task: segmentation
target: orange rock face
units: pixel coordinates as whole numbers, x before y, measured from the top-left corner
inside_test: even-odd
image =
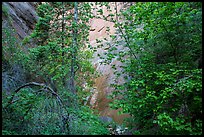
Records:
[[[124,114],[120,115],[119,116],[118,111],[122,109],[115,110],[111,109],[110,110],[109,103],[113,100],[107,99],[107,95],[111,93],[113,89],[109,85],[114,82],[115,77],[113,73],[113,68],[112,70],[111,65],[115,65],[117,69],[117,71],[121,71],[120,65],[122,65],[122,63],[116,60],[112,60],[111,64],[106,65],[98,63],[101,61],[99,57],[97,57],[97,54],[103,54],[106,52],[105,48],[105,42],[102,42],[103,46],[101,48],[97,48],[97,50],[94,54],[94,58],[92,61],[92,63],[97,71],[102,74],[101,75],[101,76],[95,79],[95,82],[94,87],[96,88],[93,95],[90,100],[90,105],[94,108],[98,110],[100,115],[103,116],[108,116],[112,118],[116,122],[120,124],[123,122],[124,118],[129,117],[131,116],[128,114]],[[102,19],[94,18],[90,20],[90,25],[91,27],[89,35],[89,41],[92,47],[96,47],[97,46],[96,39],[103,40],[101,39],[106,38],[110,41],[109,33],[110,35],[115,34],[115,30],[113,22],[106,21]],[[111,2],[110,3],[110,9],[112,9],[111,13],[115,15],[115,3]],[[103,11],[103,15],[107,16],[110,12],[105,7],[101,7]],[[118,83],[123,83],[124,81],[123,77],[119,77],[117,80]],[[117,2],[117,10],[119,11],[120,8],[122,8],[122,4],[119,2]],[[95,7],[96,9],[92,11],[95,15],[98,13],[95,11],[100,9],[100,7]],[[106,31],[107,27],[111,30],[108,32]]]
[[[93,19],[95,18],[91,19],[90,23],[91,27],[91,30],[89,34],[89,41],[92,42],[97,39],[102,37],[105,38],[103,37],[108,37],[108,33],[106,31],[107,27],[110,27],[110,33],[113,34],[114,34],[115,31],[114,24],[113,22],[106,21],[102,19]]]

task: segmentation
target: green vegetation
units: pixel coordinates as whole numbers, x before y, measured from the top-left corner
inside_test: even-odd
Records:
[[[104,55],[98,54],[104,64],[110,64],[113,60],[117,60],[123,63],[122,71],[118,71],[115,65],[111,65],[117,80],[121,77],[125,79],[125,84],[110,84],[115,89],[111,96],[114,101],[109,104],[113,109],[122,108],[121,113],[129,113],[132,117],[126,120],[123,125],[129,129],[132,134],[139,135],[145,135],[149,134],[158,135],[202,135],[202,37],[202,3],[196,2],[135,2],[119,13],[116,2],[115,5],[116,14],[111,14],[107,17],[103,16],[98,17],[115,23],[117,30],[117,35],[109,35],[113,40],[106,43],[109,45]],[[39,19],[32,34],[26,38],[20,43],[12,27],[2,28],[2,36],[3,52],[2,57],[3,63],[2,74],[2,135],[20,135],[24,134],[29,135],[35,134],[40,135],[109,135],[108,124],[101,122],[98,115],[88,106],[83,104],[92,93],[90,91],[93,87],[93,80],[98,75],[89,60],[93,57],[94,53],[97,49],[91,47],[88,42],[89,29],[89,19],[93,18],[91,11],[92,3],[85,2],[81,3],[75,2],[46,2],[38,5],[37,12]],[[100,7],[105,6],[110,10],[108,2],[97,3]],[[3,13],[10,19],[6,7],[2,7]],[[25,45],[36,43],[32,48],[24,49]],[[103,46],[100,39],[95,41],[99,44],[98,48]],[[103,10],[98,10],[98,14],[103,15]],[[117,126],[113,121],[112,126]],[[117,50],[121,46],[123,50]],[[86,89],[82,86],[86,83]],[[107,27],[106,31],[111,31]]]
[[[129,80],[123,85],[114,85],[116,91],[113,94],[113,96],[123,96],[122,100],[116,100],[110,105],[114,108],[118,108],[122,107],[124,112],[129,113],[134,116],[130,125],[138,129],[134,134],[157,134],[172,135],[177,134],[194,135],[198,135],[202,134],[202,123],[201,119],[202,113],[202,70],[198,61],[202,56],[202,16],[201,3],[165,2],[158,3],[154,2],[145,3],[139,2],[132,6],[127,10],[121,13],[125,20],[125,21],[116,25],[125,30],[123,37],[126,39],[126,47],[128,47],[131,52],[125,54],[129,55],[129,58],[125,60],[126,64],[123,73],[128,74]],[[125,90],[127,92],[117,92],[117,91]],[[112,54],[110,50],[108,54]],[[137,26],[141,28],[138,30]]]
[[[13,88],[6,88],[10,90],[11,96],[7,96],[5,92],[9,91],[3,91],[3,97],[4,95],[2,112],[3,116],[3,134],[46,134],[81,134],[85,135],[90,134],[109,134],[109,132],[104,124],[100,122],[98,117],[89,107],[83,106],[83,99],[90,95],[90,93],[81,88],[82,82],[87,82],[89,87],[91,87],[93,83],[91,78],[95,76],[94,70],[88,59],[92,58],[93,51],[89,50],[84,50],[88,42],[88,36],[89,28],[86,24],[91,16],[89,3],[83,3],[57,2],[47,3],[48,2],[38,5],[37,11],[39,19],[32,34],[24,39],[22,43],[22,47],[31,42],[36,43],[36,45],[26,51],[19,47],[15,48],[18,44],[17,39],[12,34],[10,30],[5,28],[2,30],[5,35],[2,39],[5,45],[3,55],[4,61],[13,64],[12,60],[19,62],[27,76],[26,82],[24,82],[17,86],[12,85]],[[74,13],[64,13],[74,8]],[[4,72],[8,71],[5,67]],[[14,77],[11,73],[8,75]],[[19,90],[16,89],[20,86]]]

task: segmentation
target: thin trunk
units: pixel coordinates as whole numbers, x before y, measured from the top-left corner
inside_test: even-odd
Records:
[[[76,110],[78,107],[77,102],[76,89],[74,81],[75,75],[75,68],[74,68],[76,65],[76,54],[77,50],[76,50],[78,45],[77,44],[77,28],[76,28],[78,16],[78,7],[77,9],[78,4],[76,1],[74,4],[74,19],[73,34],[73,44],[71,44],[71,50],[72,48],[71,55],[71,59],[70,74],[68,85],[70,87],[68,87],[70,90],[73,96],[73,100],[69,103],[74,104],[70,106],[73,106]]]
[[[62,51],[63,49],[65,46],[64,39],[65,35],[64,37],[65,33],[64,34],[65,30],[65,26],[64,19],[65,13],[64,2],[62,2],[62,25],[61,23],[62,27],[62,37],[61,35],[62,41],[62,47],[61,45]],[[62,53],[62,67],[64,64],[64,52],[63,50]],[[62,82],[65,87],[66,83],[66,78],[64,77],[63,76],[62,81]]]
[[[64,6],[64,2],[62,2],[62,37],[61,35],[62,41],[62,50],[65,46],[64,45],[64,31],[65,33],[64,26],[64,16],[65,12],[64,9],[65,11]],[[62,52],[62,58],[64,56],[64,52]]]
[[[76,55],[77,39],[77,31],[76,27],[78,15],[78,10],[77,6],[78,6],[77,2],[74,2],[74,19],[73,36],[73,44],[71,44],[71,60],[70,77],[68,83],[69,88],[73,96],[69,99],[71,99],[69,104],[71,105],[68,107],[74,108],[72,109],[77,110],[78,108],[77,100],[76,95],[76,90],[74,81],[75,73],[74,67],[75,65]],[[70,124],[73,124],[72,117],[71,119],[69,112],[68,115],[68,120],[67,118],[68,124],[68,134],[72,133],[71,132],[71,129]]]
[[[71,79],[70,84],[70,88],[72,93],[76,94],[76,91],[74,83],[75,72],[74,67],[75,65],[76,55],[77,39],[77,32],[76,25],[75,27],[74,25],[73,32],[73,43],[71,49],[72,47],[72,51],[71,66],[71,74],[70,81]],[[76,2],[74,2],[74,23],[75,25],[77,24],[78,12],[78,7],[77,9],[78,3]]]

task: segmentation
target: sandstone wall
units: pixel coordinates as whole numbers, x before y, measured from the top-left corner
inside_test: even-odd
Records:
[[[105,21],[104,19],[94,18],[90,20],[91,30],[89,36],[89,41],[92,47],[97,47],[96,39],[104,41],[102,42],[103,46],[101,48],[97,48],[97,50],[94,54],[94,56],[93,60],[91,60],[92,63],[96,69],[101,75],[101,76],[95,79],[95,88],[94,93],[90,101],[90,103],[95,109],[99,110],[99,114],[102,116],[108,116],[113,118],[115,122],[119,123],[121,124],[124,118],[128,117],[131,115],[127,114],[118,115],[118,111],[122,109],[114,110],[110,109],[109,105],[107,104],[111,102],[111,99],[107,99],[107,97],[113,90],[110,86],[111,83],[115,83],[116,82],[120,84],[124,83],[123,75],[122,75],[117,79],[115,79],[115,76],[111,67],[113,65],[117,66],[116,67],[117,71],[121,71],[121,70],[120,66],[123,65],[121,62],[115,59],[109,64],[107,65],[101,64],[102,60],[97,56],[97,54],[104,55],[108,46],[104,40],[102,39],[106,38],[111,45],[113,47],[115,43],[111,42],[109,35],[115,34],[118,40],[121,39],[117,33],[116,34],[117,31],[115,27],[114,28],[114,23],[109,21]],[[115,15],[116,13],[115,6],[115,2],[110,2],[109,4],[112,11],[108,11],[107,8],[103,7],[95,7],[96,9],[92,11],[96,16],[97,14],[97,10],[102,9],[103,11],[103,15],[106,16],[111,13]],[[124,8],[125,4],[122,2],[117,2],[117,10],[118,12]],[[123,47],[124,43],[124,42],[119,46],[118,46],[116,51],[114,52],[124,51],[122,50],[126,51],[127,49]],[[108,26],[110,30],[108,33],[106,30]],[[115,19],[116,16],[112,17]]]

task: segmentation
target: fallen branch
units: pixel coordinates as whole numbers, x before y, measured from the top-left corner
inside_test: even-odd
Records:
[[[45,92],[50,91],[52,95],[56,96],[56,97],[62,105],[62,101],[58,94],[51,88],[48,86],[42,83],[30,82],[28,83],[27,83],[21,86],[14,91],[15,92],[12,96],[8,104],[8,105],[7,104],[4,108],[11,104],[14,103],[13,100],[14,97],[16,93],[17,93],[23,88],[30,86],[38,86],[43,87],[41,89],[36,92],[43,91],[47,91]]]

